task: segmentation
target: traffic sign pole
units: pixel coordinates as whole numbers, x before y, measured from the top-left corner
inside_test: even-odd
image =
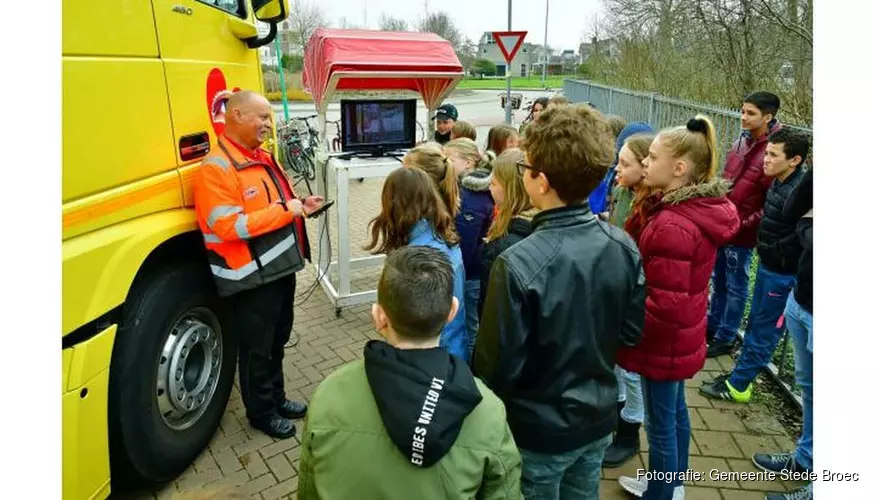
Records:
[[[527,33],[526,31],[507,31],[505,32],[493,32],[493,38],[504,56],[506,61],[506,69],[507,91],[505,107],[506,114],[505,118],[506,124],[511,124],[512,120],[511,118],[512,102],[511,96],[512,80],[512,61],[522,45]],[[509,22],[510,20],[510,0],[509,2]]]
[[[512,77],[511,58],[508,58],[506,66],[507,94],[505,110],[505,120],[508,125],[512,125],[512,103],[511,99]],[[512,16],[512,0],[508,0],[508,23],[507,30],[511,32]]]

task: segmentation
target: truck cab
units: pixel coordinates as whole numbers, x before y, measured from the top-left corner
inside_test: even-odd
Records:
[[[237,351],[228,305],[216,295],[194,213],[192,182],[201,161],[214,146],[224,127],[224,100],[234,89],[264,90],[257,48],[271,41],[288,12],[288,0],[95,0],[88,2],[64,2],[62,18],[62,333],[63,497],[73,499],[106,498],[116,485],[164,483],[178,476],[203,451],[217,429],[232,389]],[[258,37],[256,19],[272,26],[268,37]]]

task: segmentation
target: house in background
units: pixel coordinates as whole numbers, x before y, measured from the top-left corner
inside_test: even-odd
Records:
[[[477,59],[486,59],[494,63],[497,69],[496,76],[507,76],[507,64],[503,55],[491,32],[484,32],[478,44]],[[516,55],[511,66],[511,76],[518,77],[522,77],[529,76],[532,70],[533,60],[531,52],[532,45],[525,42]]]
[[[619,59],[620,55],[620,48],[618,40],[612,38],[599,40],[592,36],[589,42],[582,42],[579,47],[579,64],[583,64],[591,57],[595,54],[603,55],[609,59],[614,60]]]

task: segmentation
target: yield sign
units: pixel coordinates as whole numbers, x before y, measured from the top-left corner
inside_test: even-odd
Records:
[[[527,31],[497,31],[492,33],[493,36],[506,61],[509,63],[513,60],[519,49],[522,45],[524,39],[527,34]]]

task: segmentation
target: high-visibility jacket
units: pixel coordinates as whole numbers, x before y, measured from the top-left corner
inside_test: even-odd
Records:
[[[304,267],[304,259],[309,259],[309,245],[302,216],[293,217],[286,204],[289,200],[287,193],[295,195],[283,171],[277,167],[273,157],[264,152],[265,161],[251,160],[223,135],[218,141],[218,147],[203,160],[194,181],[194,195],[197,220],[205,242],[210,267],[220,296],[227,296],[265,284],[298,271]]]

